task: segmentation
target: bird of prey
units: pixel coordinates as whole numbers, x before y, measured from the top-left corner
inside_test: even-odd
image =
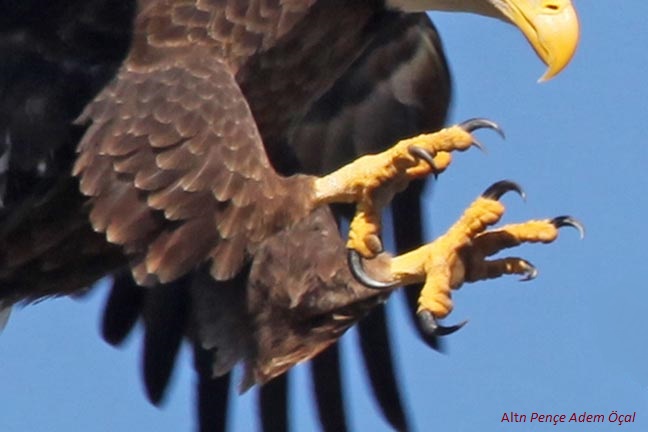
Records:
[[[459,329],[439,324],[452,308],[450,292],[464,282],[514,273],[533,278],[536,269],[524,259],[484,259],[500,250],[524,242],[553,242],[560,226],[579,224],[567,216],[488,230],[505,211],[497,199],[508,190],[521,191],[515,183],[504,181],[487,188],[449,232],[430,244],[422,245],[419,197],[423,178],[449,168],[452,153],[478,144],[471,133],[480,128],[500,129],[496,123],[479,118],[442,130],[450,98],[450,80],[442,46],[424,10],[468,12],[497,18],[518,27],[548,68],[542,79],[550,79],[567,65],[578,42],[578,21],[570,0],[168,0],[43,2],[3,0],[0,21],[0,197],[0,305],[6,308],[18,303],[81,292],[105,275],[115,278],[104,318],[104,336],[118,344],[140,318],[145,326],[144,374],[149,397],[156,403],[162,398],[182,339],[192,340],[199,377],[198,402],[202,430],[222,430],[230,370],[240,362],[246,370],[241,389],[262,383],[261,412],[267,430],[286,429],[283,374],[295,364],[314,358],[314,378],[324,430],[344,430],[335,347],[323,353],[351,326],[359,321],[363,348],[375,393],[388,420],[395,429],[408,429],[393,375],[381,304],[400,285],[415,285],[406,291],[421,335],[434,348],[439,337]],[[391,205],[399,254],[394,256],[382,250],[380,211]],[[340,233],[339,220],[350,217],[349,236]]]

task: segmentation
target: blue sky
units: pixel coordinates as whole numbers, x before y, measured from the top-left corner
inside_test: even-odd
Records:
[[[457,295],[453,320],[471,319],[466,328],[449,338],[447,354],[434,353],[418,341],[404,315],[404,304],[398,295],[390,301],[397,362],[411,415],[418,430],[461,431],[523,431],[555,426],[500,423],[504,412],[566,414],[636,413],[636,423],[623,425],[619,430],[644,430],[648,424],[648,352],[646,348],[648,292],[645,282],[648,202],[645,197],[648,186],[648,86],[645,79],[648,69],[647,1],[577,1],[582,23],[582,44],[571,66],[555,80],[541,85],[534,83],[544,70],[517,31],[494,21],[465,15],[435,15],[455,76],[455,100],[452,122],[483,115],[502,123],[509,138],[504,142],[486,130],[479,135],[490,151],[485,155],[475,151],[459,155],[428,196],[427,211],[430,238],[448,227],[470,201],[492,182],[506,178],[519,182],[527,192],[526,204],[512,194],[502,199],[507,206],[506,222],[572,213],[586,224],[587,236],[582,242],[575,231],[563,230],[558,241],[549,246],[526,245],[513,253],[530,259],[541,270],[537,280],[521,284],[514,277],[465,286]],[[191,430],[193,373],[186,353],[173,390],[162,410],[147,404],[139,378],[139,337],[131,338],[125,350],[114,350],[98,337],[98,316],[107,291],[103,288],[84,300],[51,300],[15,312],[0,339],[0,428],[3,432],[156,430],[161,431]],[[354,331],[343,338],[351,353],[345,357],[345,374],[350,384],[346,394],[353,409],[350,421],[355,430],[385,430],[385,426],[366,393],[365,379],[353,345]],[[313,406],[305,396],[305,367],[299,367],[292,385],[298,389],[293,419],[298,431],[313,428]],[[237,400],[233,431],[255,430],[254,416],[249,414],[252,392]],[[559,424],[554,430],[616,430],[614,425]]]

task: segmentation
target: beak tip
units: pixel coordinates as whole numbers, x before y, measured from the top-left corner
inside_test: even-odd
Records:
[[[538,81],[540,83],[545,82],[560,74],[570,63],[577,49],[580,37],[580,25],[577,13],[569,0],[564,0],[564,7],[559,11],[554,13],[533,11],[521,15],[529,18],[513,20],[523,33],[547,68],[544,74]]]
[[[538,79],[538,83],[543,83],[548,81],[561,74],[564,69],[568,66],[573,56],[575,49],[574,48],[565,59],[559,59],[559,61],[551,62],[547,63],[548,67],[544,74]]]
[[[553,71],[549,70],[547,70],[537,81],[538,84],[542,84],[552,79],[558,74]]]

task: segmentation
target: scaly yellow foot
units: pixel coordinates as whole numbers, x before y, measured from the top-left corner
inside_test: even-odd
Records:
[[[447,128],[432,134],[425,134],[401,141],[391,148],[378,154],[364,156],[328,175],[316,180],[314,205],[345,202],[357,204],[355,215],[351,222],[347,247],[356,251],[365,258],[372,258],[382,251],[382,243],[380,239],[381,225],[381,209],[392,200],[394,194],[404,189],[411,180],[432,174],[437,175],[446,169],[451,161],[450,151],[463,151],[474,145],[481,148],[481,144],[470,134],[477,129],[488,128],[495,130],[503,136],[501,129],[496,123],[483,119],[471,119],[459,125]]]
[[[553,242],[557,237],[559,227],[571,226],[579,230],[582,236],[584,232],[582,225],[573,218],[565,216],[547,220],[535,220],[487,231],[486,228],[498,222],[506,209],[498,200],[505,192],[514,191],[523,196],[521,188],[513,182],[501,181],[491,186],[476,200],[469,207],[455,224],[442,236],[433,242],[405,254],[392,258],[390,272],[393,279],[388,282],[375,281],[364,272],[360,256],[352,250],[349,255],[350,265],[355,277],[366,286],[378,289],[392,289],[396,286],[424,282],[419,298],[418,315],[424,330],[432,335],[446,335],[458,330],[464,323],[449,327],[441,326],[437,320],[447,316],[452,310],[451,290],[459,288],[463,283],[499,277],[505,274],[522,274],[524,280],[533,279],[537,274],[535,267],[524,259],[512,257],[489,261],[485,259],[502,250],[527,242]]]

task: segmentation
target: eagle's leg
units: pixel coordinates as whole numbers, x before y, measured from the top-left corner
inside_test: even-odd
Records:
[[[365,258],[372,258],[382,251],[380,214],[383,207],[389,203],[395,194],[406,188],[410,180],[432,174],[437,175],[446,169],[451,161],[450,151],[464,151],[474,145],[482,147],[470,133],[481,128],[491,128],[502,134],[501,130],[496,123],[483,119],[471,119],[459,125],[450,127],[434,133],[403,140],[382,153],[364,156],[328,175],[316,180],[314,205],[342,202],[357,203],[356,213],[350,225],[347,247],[357,251]]]
[[[463,283],[498,277],[507,274],[520,274],[525,281],[536,276],[537,272],[534,266],[524,259],[511,257],[489,261],[485,259],[502,250],[527,242],[538,242],[549,243],[556,240],[560,226],[573,226],[583,233],[582,225],[578,221],[566,216],[545,220],[535,220],[487,231],[487,227],[497,223],[506,209],[498,200],[505,192],[516,191],[522,195],[522,191],[514,182],[502,181],[490,186],[481,197],[474,201],[455,224],[443,235],[433,242],[405,254],[392,258],[390,270],[392,280],[388,282],[373,281],[362,269],[359,257],[355,252],[351,252],[352,269],[361,282],[377,288],[424,283],[419,299],[418,314],[422,324],[429,333],[439,335],[448,334],[460,328],[463,324],[446,328],[438,324],[438,320],[447,316],[452,310],[451,290],[459,288]]]

